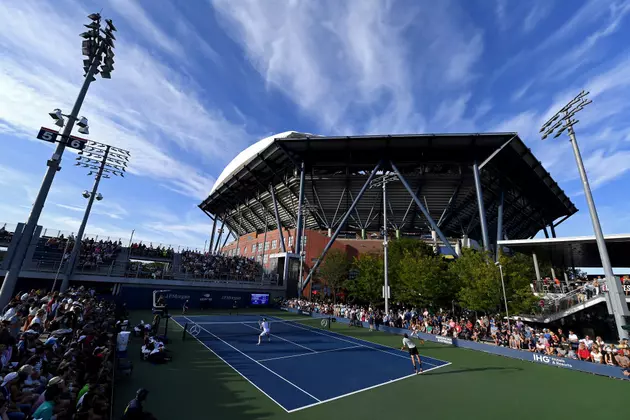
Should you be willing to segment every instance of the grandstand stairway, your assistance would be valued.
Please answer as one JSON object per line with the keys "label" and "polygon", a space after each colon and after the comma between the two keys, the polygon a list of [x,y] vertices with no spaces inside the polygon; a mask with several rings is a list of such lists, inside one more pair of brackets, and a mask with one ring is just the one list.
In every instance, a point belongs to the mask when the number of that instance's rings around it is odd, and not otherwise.
{"label": "grandstand stairway", "polygon": [[[549,299],[544,299],[545,305],[542,309],[542,314],[519,315],[518,317],[524,321],[528,322],[545,323],[550,323],[584,310],[603,303],[609,304],[606,301],[606,292],[602,292],[594,295],[589,299],[582,300],[578,298],[579,294],[585,296],[585,290],[583,286],[568,293],[561,295],[557,295]],[[630,296],[626,296],[626,301],[630,303]]]}
{"label": "grandstand stairway", "polygon": [[118,254],[114,262],[111,267],[112,267],[110,276],[124,277],[127,267],[128,255],[129,251],[128,248],[123,248]]}

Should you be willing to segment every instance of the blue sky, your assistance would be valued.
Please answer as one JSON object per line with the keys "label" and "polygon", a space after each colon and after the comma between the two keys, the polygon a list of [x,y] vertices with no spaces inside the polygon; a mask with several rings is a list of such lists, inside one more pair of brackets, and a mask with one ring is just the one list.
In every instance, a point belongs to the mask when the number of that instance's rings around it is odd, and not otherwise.
{"label": "blue sky", "polygon": [[[40,126],[53,126],[47,113],[56,107],[69,112],[82,80],[80,37],[87,14],[100,10],[117,25],[116,62],[111,81],[98,78],[91,88],[81,113],[90,119],[91,139],[131,150],[131,176],[103,181],[100,190],[106,199],[96,204],[86,232],[128,239],[133,228],[137,239],[202,248],[210,230],[209,220],[197,207],[225,165],[241,150],[262,137],[289,130],[329,135],[342,134],[517,131],[581,210],[558,229],[559,236],[593,234],[567,137],[542,142],[537,132],[542,122],[583,88],[591,90],[592,105],[581,114],[577,130],[605,233],[630,233],[630,214],[627,210],[630,161],[630,46],[630,1],[491,0],[455,1],[290,0],[88,1],[58,0],[48,2],[24,0],[0,2],[0,222],[25,221],[53,148],[34,138]],[[77,231],[85,202],[80,193],[92,185],[85,171],[73,166],[73,154],[66,154],[40,222],[46,228]]]}

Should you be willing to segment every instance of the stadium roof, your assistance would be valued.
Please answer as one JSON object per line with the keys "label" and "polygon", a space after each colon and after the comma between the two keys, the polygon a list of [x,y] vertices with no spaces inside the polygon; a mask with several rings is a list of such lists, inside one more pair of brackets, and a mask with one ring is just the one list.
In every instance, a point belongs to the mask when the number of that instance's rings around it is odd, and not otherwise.
{"label": "stadium roof", "polygon": [[[594,235],[581,237],[549,238],[524,240],[507,240],[498,242],[499,246],[508,247],[515,251],[528,254],[535,253],[540,261],[544,260],[552,263],[554,267],[572,267],[597,268],[602,267],[601,260]],[[612,267],[630,267],[630,234],[622,234],[620,235],[605,235],[605,241]]]}
{"label": "stadium roof", "polygon": [[[276,228],[270,185],[275,189],[282,226],[294,229],[299,188],[299,176],[296,169],[303,160],[306,168],[306,228],[311,229],[334,229],[376,164],[382,159],[394,162],[428,209],[432,217],[448,237],[459,237],[466,234],[474,238],[480,238],[479,220],[471,165],[476,161],[480,164],[484,199],[490,234],[496,236],[496,215],[501,187],[504,192],[504,226],[507,237],[512,239],[533,237],[544,226],[574,214],[577,210],[571,201],[515,133],[383,135],[331,137],[317,136],[295,132],[286,132],[263,139],[244,150],[221,173],[208,198],[199,205],[201,209],[224,220],[230,230],[240,235],[250,232]],[[407,234],[421,234],[429,232],[426,222],[411,202],[409,194],[398,181],[388,184],[388,215],[393,227]],[[378,231],[382,219],[381,190],[376,188],[368,190],[345,226],[348,232],[362,229]]]}

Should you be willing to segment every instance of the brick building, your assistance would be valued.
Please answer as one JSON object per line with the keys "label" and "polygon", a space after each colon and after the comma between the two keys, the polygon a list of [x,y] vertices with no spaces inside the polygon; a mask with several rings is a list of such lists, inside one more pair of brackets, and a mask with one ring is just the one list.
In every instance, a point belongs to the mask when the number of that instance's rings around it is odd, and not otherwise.
{"label": "brick building", "polygon": [[[277,256],[283,254],[278,229],[264,233],[250,233],[243,235],[236,241],[231,242],[221,249],[222,254],[232,256],[237,255],[257,260],[267,271],[274,271]],[[382,253],[383,245],[382,239],[360,239],[338,238],[331,248],[343,251],[350,259],[364,253]],[[314,230],[306,230],[304,236],[305,254],[303,272],[304,279],[330,239],[325,232]],[[283,229],[285,242],[288,253],[295,253],[295,229]],[[308,295],[310,288],[303,292]]]}

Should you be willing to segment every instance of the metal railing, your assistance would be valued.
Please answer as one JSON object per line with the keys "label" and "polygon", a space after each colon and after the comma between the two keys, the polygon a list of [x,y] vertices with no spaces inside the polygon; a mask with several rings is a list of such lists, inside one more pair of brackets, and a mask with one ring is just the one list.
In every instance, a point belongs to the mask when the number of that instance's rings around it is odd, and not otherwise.
{"label": "metal railing", "polygon": [[[212,273],[202,273],[198,271],[187,270],[182,267],[173,267],[166,263],[163,268],[154,266],[149,267],[145,264],[130,262],[114,262],[94,265],[77,265],[74,271],[74,275],[85,275],[147,279],[156,280],[172,280],[214,283],[245,284],[252,284],[272,286],[279,285],[279,275],[272,273],[261,273],[245,275],[241,273],[220,272],[216,274]],[[50,273],[63,272],[67,261],[44,259],[39,259],[25,266],[23,270]]]}
{"label": "metal railing", "polygon": [[605,282],[602,282],[598,290],[587,284],[578,287],[565,294],[559,295],[549,295],[549,298],[541,299],[541,303],[539,306],[539,312],[531,315],[544,316],[554,314],[560,312],[565,311],[579,304],[582,304],[597,298],[604,296]]}

